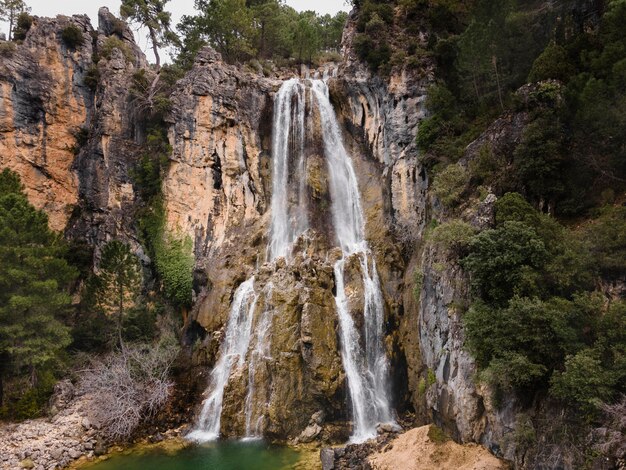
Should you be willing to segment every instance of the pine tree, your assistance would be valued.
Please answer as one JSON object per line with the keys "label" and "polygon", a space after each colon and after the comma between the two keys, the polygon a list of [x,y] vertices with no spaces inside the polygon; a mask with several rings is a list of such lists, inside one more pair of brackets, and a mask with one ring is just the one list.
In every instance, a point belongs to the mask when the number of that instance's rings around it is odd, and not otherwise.
{"label": "pine tree", "polygon": [[0,20],[7,21],[9,22],[9,30],[8,39],[11,40],[13,35],[14,27],[16,23],[17,18],[21,13],[30,11],[30,6],[29,8],[23,0],[0,0]]}
{"label": "pine tree", "polygon": [[115,317],[117,334],[121,344],[122,341],[122,324],[126,313],[135,305],[141,286],[141,275],[138,261],[128,245],[116,240],[109,242],[102,250],[100,270],[95,279],[96,287],[96,297],[98,305],[103,309],[105,313]]}
{"label": "pine tree", "polygon": [[48,219],[45,213],[34,208],[28,201],[22,190],[19,176],[6,168],[0,175],[0,373],[0,406],[3,400],[3,379],[12,376],[24,376],[29,373],[31,386],[35,386],[37,381],[37,371],[51,361],[71,340],[68,328],[62,323],[72,304],[67,288],[78,273],[64,258],[66,247],[61,237],[48,228]]}

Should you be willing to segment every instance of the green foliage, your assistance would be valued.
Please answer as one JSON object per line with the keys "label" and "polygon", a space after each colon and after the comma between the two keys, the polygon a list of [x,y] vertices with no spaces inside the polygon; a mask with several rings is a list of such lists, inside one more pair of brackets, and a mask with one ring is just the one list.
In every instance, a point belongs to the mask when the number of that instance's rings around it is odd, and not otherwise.
{"label": "green foliage", "polygon": [[134,62],[134,57],[133,53],[128,45],[122,40],[116,36],[109,36],[104,41],[100,51],[101,56],[108,60],[111,56],[114,49],[118,49],[122,53],[125,58],[127,62]]}
{"label": "green foliage", "polygon": [[85,39],[83,33],[82,29],[73,24],[70,24],[62,29],[61,33],[61,37],[64,42],[68,48],[72,49],[76,49],[83,45]]}
{"label": "green foliage", "polygon": [[13,31],[12,39],[18,41],[23,41],[31,27],[33,22],[33,17],[24,11],[17,16],[16,25]]}
{"label": "green foliage", "polygon": [[415,270],[413,276],[413,280],[414,284],[413,289],[413,295],[416,302],[420,301],[422,287],[423,285],[423,277],[424,277],[422,272],[418,270]]}
{"label": "green foliage", "polygon": [[182,32],[183,40],[179,47],[178,63],[185,68],[190,67],[197,52],[206,44],[212,45],[228,62],[242,62],[253,58],[260,59],[288,59],[293,58],[298,62],[306,62],[310,63],[324,51],[338,51],[347,14],[341,11],[334,16],[326,15],[320,16],[311,11],[297,12],[292,8],[277,0],[259,0],[252,2],[241,0],[196,0],[196,8],[200,13],[195,16],[184,16],[178,28]]}
{"label": "green foliage", "polygon": [[[49,230],[47,215],[31,206],[22,191],[18,175],[6,169],[0,175],[0,356],[2,360],[0,374],[16,376],[31,374],[33,386],[37,370],[51,362],[59,351],[71,342],[68,330],[62,322],[70,307],[71,300],[66,290],[77,274],[76,270],[69,266],[65,258],[66,247],[59,235]],[[2,397],[0,389],[0,402]]]}
{"label": "green foliage", "polygon": [[626,207],[622,206],[613,207],[609,206],[601,210],[599,217],[591,221],[583,231],[583,238],[590,250],[591,256],[602,275],[608,278],[616,278],[623,274],[626,270]]}
{"label": "green foliage", "polygon": [[546,263],[548,254],[544,243],[534,230],[521,222],[505,222],[500,226],[480,233],[470,242],[470,253],[463,261],[463,265],[471,275],[471,284],[475,293],[490,302],[503,305],[514,295],[527,295],[536,291],[538,287],[539,271]]}
{"label": "green foliage", "polygon": [[[625,127],[626,40],[621,32],[626,16],[626,6],[622,1],[590,5],[583,2],[555,3],[536,9],[534,4],[504,0],[494,2],[481,0],[445,9],[443,22],[431,21],[436,9],[432,1],[406,0],[401,3],[409,19],[431,22],[432,37],[427,46],[429,52],[436,60],[439,83],[429,94],[445,88],[451,95],[444,112],[428,103],[429,117],[421,123],[417,138],[418,147],[425,153],[420,159],[430,168],[458,160],[468,143],[487,128],[497,114],[519,106],[520,97],[527,96],[525,107],[531,118],[517,149],[499,149],[486,160],[487,168],[474,171],[472,184],[490,186],[495,192],[518,191],[528,197],[534,205],[554,214],[576,215],[600,202],[597,187],[612,187],[616,192],[623,191],[626,177],[626,134],[620,130]],[[555,79],[563,83],[543,82],[527,95],[515,93],[526,80],[533,81]]]}
{"label": "green foliage", "polygon": [[[9,399],[14,398],[14,400],[10,400],[10,406],[0,407],[0,417],[15,420],[19,420],[32,419],[41,416],[53,392],[56,378],[48,366],[37,373],[36,381],[36,385],[32,387],[27,383],[16,384],[11,388],[14,396],[9,396]],[[20,386],[25,386],[25,391],[21,393],[15,393],[15,390],[20,388]]]}
{"label": "green foliage", "polygon": [[535,298],[513,297],[506,308],[502,309],[492,307],[480,302],[474,303],[463,319],[468,338],[467,343],[478,363],[484,371],[483,376],[496,388],[507,391],[514,390],[531,390],[546,380],[552,370],[562,363],[566,353],[573,351],[580,343],[579,333],[574,326],[580,313],[576,305],[563,299],[555,298],[545,302]]}
{"label": "green foliage", "polygon": [[466,252],[473,237],[476,231],[471,225],[458,219],[456,219],[443,223],[435,228],[428,236],[428,240],[432,243],[443,248],[455,256],[460,257]]}
{"label": "green foliage", "polygon": [[133,254],[128,245],[117,240],[113,240],[104,246],[101,253],[101,260],[98,273],[94,276],[93,283],[96,304],[102,312],[115,318],[116,328],[121,341],[123,319],[126,312],[135,307],[141,286],[141,272],[137,257]]}
{"label": "green foliage", "polygon": [[15,43],[9,42],[0,42],[0,57],[8,58],[12,56],[16,49],[16,47]]}
{"label": "green foliage", "polygon": [[514,161],[516,169],[516,175],[530,197],[538,201],[546,200],[555,201],[564,191],[564,186],[562,182],[562,177],[564,169],[564,134],[557,117],[552,111],[537,118],[525,128],[521,141],[514,153]]}
{"label": "green foliage", "polygon": [[152,46],[155,57],[157,68],[160,68],[160,61],[159,48],[169,44],[177,42],[178,38],[170,29],[171,17],[171,13],[164,9],[169,0],[122,0],[120,11],[122,18],[126,19],[139,24],[148,30],[148,38]]}
{"label": "green foliage", "polygon": [[443,444],[450,441],[451,439],[442,429],[434,425],[430,425],[428,431],[428,437],[433,443],[438,444]]}
{"label": "green foliage", "polygon": [[171,152],[171,148],[163,131],[154,129],[147,135],[146,145],[146,149],[142,154],[138,164],[132,173],[132,176],[138,191],[145,201],[150,201],[161,196],[161,190],[162,178],[169,166],[169,155]]}
{"label": "green foliage", "polygon": [[100,73],[97,64],[91,64],[85,73],[84,80],[85,85],[93,92],[95,92],[99,83],[100,79]]}
{"label": "green foliage", "polygon": [[178,237],[173,234],[166,233],[165,218],[165,210],[163,206],[161,185],[163,176],[169,162],[168,157],[171,150],[163,131],[153,130],[147,138],[147,148],[133,174],[133,178],[138,192],[147,204],[140,214],[140,229],[159,277],[161,281],[165,297],[177,307],[186,308],[191,305],[192,295],[194,256],[192,252],[192,241],[187,237]]}
{"label": "green foliage", "polygon": [[601,361],[593,349],[584,349],[573,355],[568,356],[565,361],[565,370],[554,375],[551,380],[551,393],[556,397],[568,402],[582,407],[587,411],[596,409],[604,401],[610,400],[613,394],[613,388],[615,384],[614,377],[603,368]]}
{"label": "green foliage", "polygon": [[194,259],[192,251],[192,241],[188,237],[180,239],[172,236],[164,234],[161,240],[157,242],[155,251],[156,257],[155,262],[158,273],[162,280],[165,296],[177,306],[183,308],[190,307],[192,300],[193,274]]}
{"label": "green foliage", "polygon": [[31,9],[26,4],[24,0],[0,0],[0,21],[6,21],[9,25],[8,40],[23,40],[32,22],[32,18],[29,17],[30,21],[25,29],[20,29],[27,25],[24,21],[27,18],[22,18],[22,23],[20,26],[18,19],[22,14],[26,14]]}
{"label": "green foliage", "polygon": [[[626,385],[626,304],[619,300],[606,307],[602,295],[588,293],[593,287],[593,263],[602,260],[602,255],[588,252],[593,240],[607,249],[606,256],[612,260],[623,246],[619,236],[623,230],[618,221],[608,218],[605,226],[598,220],[583,231],[583,242],[553,219],[538,212],[518,193],[508,193],[497,201],[495,208],[496,227],[476,235],[470,243],[470,254],[462,261],[469,273],[476,298],[464,319],[468,347],[480,366],[482,379],[491,384],[498,397],[502,392],[517,391],[523,396],[532,397],[528,392],[549,389],[553,396],[582,410],[586,416],[592,416],[603,402],[612,400]],[[605,239],[593,232],[599,228],[599,234],[608,229]],[[608,210],[609,218],[614,210]]]}
{"label": "green foliage", "polygon": [[468,182],[468,176],[466,170],[458,164],[447,165],[440,173],[438,173],[435,177],[432,187],[433,192],[441,202],[445,206],[449,208],[456,206],[459,202]]}
{"label": "green foliage", "polygon": [[472,180],[478,183],[491,182],[495,182],[497,176],[500,170],[500,164],[492,149],[487,145],[483,145],[481,148],[477,156],[469,162],[469,167]]}
{"label": "green foliage", "polygon": [[518,193],[507,193],[495,202],[495,220],[497,225],[501,225],[508,221],[521,222],[531,227],[535,228],[540,225],[539,213]]}
{"label": "green foliage", "polygon": [[575,69],[569,58],[568,54],[565,48],[553,42],[551,42],[535,60],[531,69],[528,79],[529,82],[535,82],[550,79],[556,79],[565,82],[575,73]]}

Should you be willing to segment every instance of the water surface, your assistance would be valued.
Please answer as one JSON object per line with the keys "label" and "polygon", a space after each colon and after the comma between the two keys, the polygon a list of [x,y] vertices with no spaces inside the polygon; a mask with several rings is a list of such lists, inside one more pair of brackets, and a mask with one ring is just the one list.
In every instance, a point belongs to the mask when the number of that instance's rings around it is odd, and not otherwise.
{"label": "water surface", "polygon": [[105,461],[90,465],[85,469],[94,470],[246,470],[286,470],[301,467],[297,464],[300,459],[300,454],[291,448],[272,446],[261,441],[253,442],[227,441],[222,441],[196,446],[189,446],[172,452],[157,448],[115,455]]}

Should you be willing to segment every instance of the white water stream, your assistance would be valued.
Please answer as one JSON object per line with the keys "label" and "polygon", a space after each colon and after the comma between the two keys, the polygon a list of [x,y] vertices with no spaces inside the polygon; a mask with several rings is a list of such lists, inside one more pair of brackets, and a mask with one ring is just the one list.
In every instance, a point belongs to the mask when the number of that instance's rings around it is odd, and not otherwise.
{"label": "white water stream", "polygon": [[224,390],[229,378],[233,367],[243,367],[250,342],[254,311],[256,306],[257,296],[254,290],[254,276],[241,284],[235,292],[227,324],[226,334],[220,349],[220,357],[211,373],[211,382],[207,391],[207,397],[204,401],[196,429],[187,436],[191,440],[202,442],[213,440],[219,437]]}
{"label": "white water stream", "polygon": [[[334,226],[343,257],[335,263],[334,270],[336,286],[335,298],[340,328],[343,366],[347,376],[352,406],[353,426],[352,442],[362,442],[377,435],[376,426],[380,423],[394,422],[388,387],[388,362],[384,351],[383,336],[384,309],[381,289],[374,259],[370,260],[370,250],[364,236],[365,232],[364,220],[357,180],[351,160],[346,151],[337,119],[328,97],[328,89],[325,80],[314,80],[312,85],[320,115],[325,152],[329,174]],[[349,311],[345,292],[344,271],[346,260],[352,256],[359,256],[364,294],[364,332],[358,332]],[[361,334],[363,339],[361,348]]]}

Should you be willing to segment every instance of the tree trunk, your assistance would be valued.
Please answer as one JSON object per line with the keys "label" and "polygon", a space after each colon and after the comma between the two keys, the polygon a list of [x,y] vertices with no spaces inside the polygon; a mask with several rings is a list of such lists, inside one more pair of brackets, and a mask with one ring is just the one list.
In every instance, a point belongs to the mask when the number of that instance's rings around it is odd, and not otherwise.
{"label": "tree trunk", "polygon": [[158,50],[158,41],[157,39],[155,30],[153,28],[149,28],[149,32],[152,44],[153,51],[155,56],[157,74],[160,70],[160,56]]}
{"label": "tree trunk", "polygon": [[13,28],[14,18],[15,14],[13,10],[11,10],[9,16],[9,29],[8,40],[10,41],[12,40],[13,32]]}
{"label": "tree trunk", "polygon": [[504,108],[502,95],[500,82],[499,75],[497,67],[497,58],[494,54],[492,57],[492,64],[494,68],[496,79],[497,86],[500,105],[501,106],[501,110],[504,111]]}
{"label": "tree trunk", "polygon": [[161,65],[160,64],[160,57],[158,51],[158,43],[155,30],[153,28],[149,28],[149,32],[151,39],[153,51],[155,56],[156,66],[156,75],[151,84],[148,95],[148,101],[150,109],[152,110],[153,106],[154,97],[156,93],[156,88],[159,82]]}
{"label": "tree trunk", "polygon": [[120,277],[118,274],[118,318],[117,323],[118,337],[120,346],[121,348],[123,344],[122,333],[122,328],[123,306],[123,301],[124,293],[123,286],[119,278]]}

